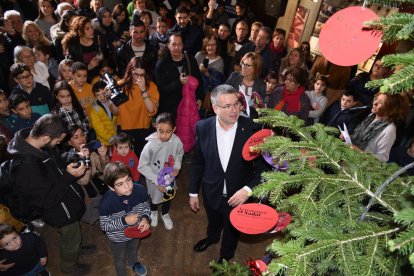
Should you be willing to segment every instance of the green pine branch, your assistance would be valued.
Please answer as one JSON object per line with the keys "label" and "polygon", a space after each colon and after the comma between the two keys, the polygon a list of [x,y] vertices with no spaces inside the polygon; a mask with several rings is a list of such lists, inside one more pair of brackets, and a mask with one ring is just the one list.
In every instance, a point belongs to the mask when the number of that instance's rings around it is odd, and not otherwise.
{"label": "green pine branch", "polygon": [[383,41],[387,42],[392,43],[398,40],[408,40],[414,38],[414,15],[407,13],[394,13],[388,16],[365,22],[364,25],[368,28],[382,31],[382,37]]}

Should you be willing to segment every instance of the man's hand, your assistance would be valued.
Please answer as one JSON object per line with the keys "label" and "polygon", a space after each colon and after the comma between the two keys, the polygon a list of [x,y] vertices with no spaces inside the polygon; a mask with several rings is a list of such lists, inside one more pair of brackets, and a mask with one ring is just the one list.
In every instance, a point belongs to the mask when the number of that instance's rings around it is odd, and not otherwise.
{"label": "man's hand", "polygon": [[78,168],[76,163],[71,163],[67,165],[66,170],[68,173],[75,177],[80,177],[85,174],[86,166],[82,163]]}
{"label": "man's hand", "polygon": [[15,265],[15,263],[3,264],[8,260],[6,259],[2,259],[4,260],[0,260],[0,271],[7,271],[7,270]]}
{"label": "man's hand", "polygon": [[129,225],[134,225],[138,220],[138,214],[132,213],[134,214],[130,214],[125,217],[125,222]]}
{"label": "man's hand", "polygon": [[199,211],[199,201],[198,197],[190,197],[189,201],[191,210],[196,213]]}
{"label": "man's hand", "polygon": [[228,204],[232,207],[235,207],[244,203],[245,202],[246,202],[249,197],[248,191],[245,189],[243,188],[239,190],[228,200]]}

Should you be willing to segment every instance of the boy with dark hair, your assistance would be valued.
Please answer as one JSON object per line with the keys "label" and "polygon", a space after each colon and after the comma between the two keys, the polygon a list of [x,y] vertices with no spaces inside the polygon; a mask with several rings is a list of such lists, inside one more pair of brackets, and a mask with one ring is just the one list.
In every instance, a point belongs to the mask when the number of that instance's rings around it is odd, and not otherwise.
{"label": "boy with dark hair", "polygon": [[11,115],[8,98],[6,93],[2,90],[0,88],[0,134],[5,136],[8,142],[12,139],[11,125],[8,119]]}
{"label": "boy with dark hair", "polygon": [[19,235],[15,228],[7,224],[0,224],[0,260],[2,260],[1,267],[2,274],[11,275],[35,275],[46,276],[50,275],[49,271],[44,267],[47,262],[47,250],[46,245],[42,239],[38,235],[31,232],[25,232]]}
{"label": "boy with dark hair", "polygon": [[105,231],[109,240],[115,266],[118,276],[128,275],[124,264],[126,257],[128,264],[136,275],[146,275],[147,271],[146,267],[137,261],[137,252],[140,239],[134,239],[125,235],[124,230],[130,226],[135,226],[142,232],[146,231],[150,229],[150,211],[147,192],[143,186],[139,185],[133,185],[132,177],[129,168],[120,162],[108,163],[104,171],[103,181],[109,188],[102,198],[100,204],[99,210],[100,214],[100,225],[103,231]]}
{"label": "boy with dark hair", "polygon": [[82,164],[78,167],[76,163],[71,163],[63,168],[59,153],[54,148],[65,138],[67,130],[66,124],[59,115],[46,114],[37,120],[32,129],[27,128],[17,132],[8,146],[8,151],[13,157],[13,162],[20,160],[14,168],[16,195],[12,202],[10,209],[14,210],[17,218],[27,221],[41,217],[50,225],[56,228],[60,234],[60,240],[61,272],[66,273],[71,273],[75,275],[87,274],[90,270],[90,265],[78,263],[78,259],[81,242],[81,234],[79,222],[85,211],[85,205],[82,191],[78,185],[74,185],[76,180],[84,174],[86,167]]}
{"label": "boy with dark hair", "polygon": [[28,66],[22,63],[14,63],[10,68],[10,72],[11,76],[18,85],[14,88],[11,94],[17,94],[15,93],[23,94],[29,101],[33,111],[39,113],[40,115],[49,114],[53,106],[53,98],[51,93],[49,89],[45,86],[41,84],[34,81],[33,76]]}
{"label": "boy with dark hair", "polygon": [[72,87],[78,100],[87,113],[89,119],[90,121],[90,113],[92,108],[92,104],[96,99],[92,91],[92,86],[87,82],[88,72],[88,66],[81,62],[74,62],[71,67],[73,78],[69,83]]}
{"label": "boy with dark hair", "polygon": [[342,130],[344,122],[349,133],[352,134],[354,130],[361,120],[361,114],[360,110],[353,110],[357,103],[359,94],[356,90],[346,90],[342,96],[340,100],[330,106],[325,112],[321,122],[327,126],[336,127],[340,126]]}
{"label": "boy with dark hair", "polygon": [[13,134],[22,129],[28,127],[32,127],[34,124],[41,116],[39,113],[33,112],[29,101],[24,95],[19,93],[14,93],[9,98],[10,109],[14,114],[8,118]]}
{"label": "boy with dark hair", "polygon": [[111,141],[114,146],[114,150],[111,158],[111,162],[119,161],[126,165],[129,169],[131,173],[134,183],[138,183],[140,177],[140,173],[138,171],[139,160],[137,156],[133,150],[131,150],[132,145],[131,138],[125,133],[120,133],[114,137]]}
{"label": "boy with dark hair", "polygon": [[106,90],[106,84],[102,81],[98,81],[93,85],[92,90],[96,98],[96,102],[92,104],[92,109],[90,114],[91,118],[91,123],[92,127],[95,131],[97,138],[103,145],[107,146],[111,146],[110,140],[116,135],[117,121],[117,116],[119,113],[119,108],[113,104],[111,100],[107,96],[110,92]]}

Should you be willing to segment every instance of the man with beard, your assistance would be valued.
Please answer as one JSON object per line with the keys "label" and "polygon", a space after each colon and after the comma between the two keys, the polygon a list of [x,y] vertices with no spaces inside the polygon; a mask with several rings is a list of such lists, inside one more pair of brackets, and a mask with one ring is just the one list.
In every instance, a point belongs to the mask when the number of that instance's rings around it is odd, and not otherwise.
{"label": "man with beard", "polygon": [[38,119],[32,129],[27,128],[17,132],[8,147],[8,151],[13,157],[13,173],[15,180],[16,195],[13,201],[17,204],[24,205],[25,211],[20,206],[10,207],[11,211],[20,209],[23,213],[17,217],[30,220],[42,217],[44,221],[57,229],[61,238],[60,244],[61,272],[77,275],[87,274],[90,270],[90,265],[78,263],[78,258],[81,242],[81,234],[79,221],[85,211],[84,199],[82,191],[75,181],[84,174],[86,168],[84,164],[71,163],[65,169],[61,164],[60,157],[55,149],[56,145],[62,142],[66,135],[67,128],[62,118],[57,115],[47,114]]}

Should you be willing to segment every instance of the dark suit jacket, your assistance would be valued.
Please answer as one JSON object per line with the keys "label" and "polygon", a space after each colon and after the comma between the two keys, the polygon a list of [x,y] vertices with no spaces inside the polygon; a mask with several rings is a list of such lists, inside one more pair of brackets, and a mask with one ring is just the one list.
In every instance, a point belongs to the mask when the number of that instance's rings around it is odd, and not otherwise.
{"label": "dark suit jacket", "polygon": [[216,115],[207,119],[198,122],[196,128],[196,147],[191,165],[189,191],[191,193],[198,193],[201,183],[204,200],[214,209],[219,209],[221,200],[228,200],[222,196],[224,184],[224,179],[226,180],[227,194],[230,197],[241,188],[245,186],[252,188],[259,183],[261,170],[253,161],[245,161],[242,156],[242,149],[246,141],[257,129],[257,125],[253,123],[250,119],[243,117],[239,117],[237,130],[231,154],[226,172],[224,172],[220,161],[217,144],[216,129]]}

